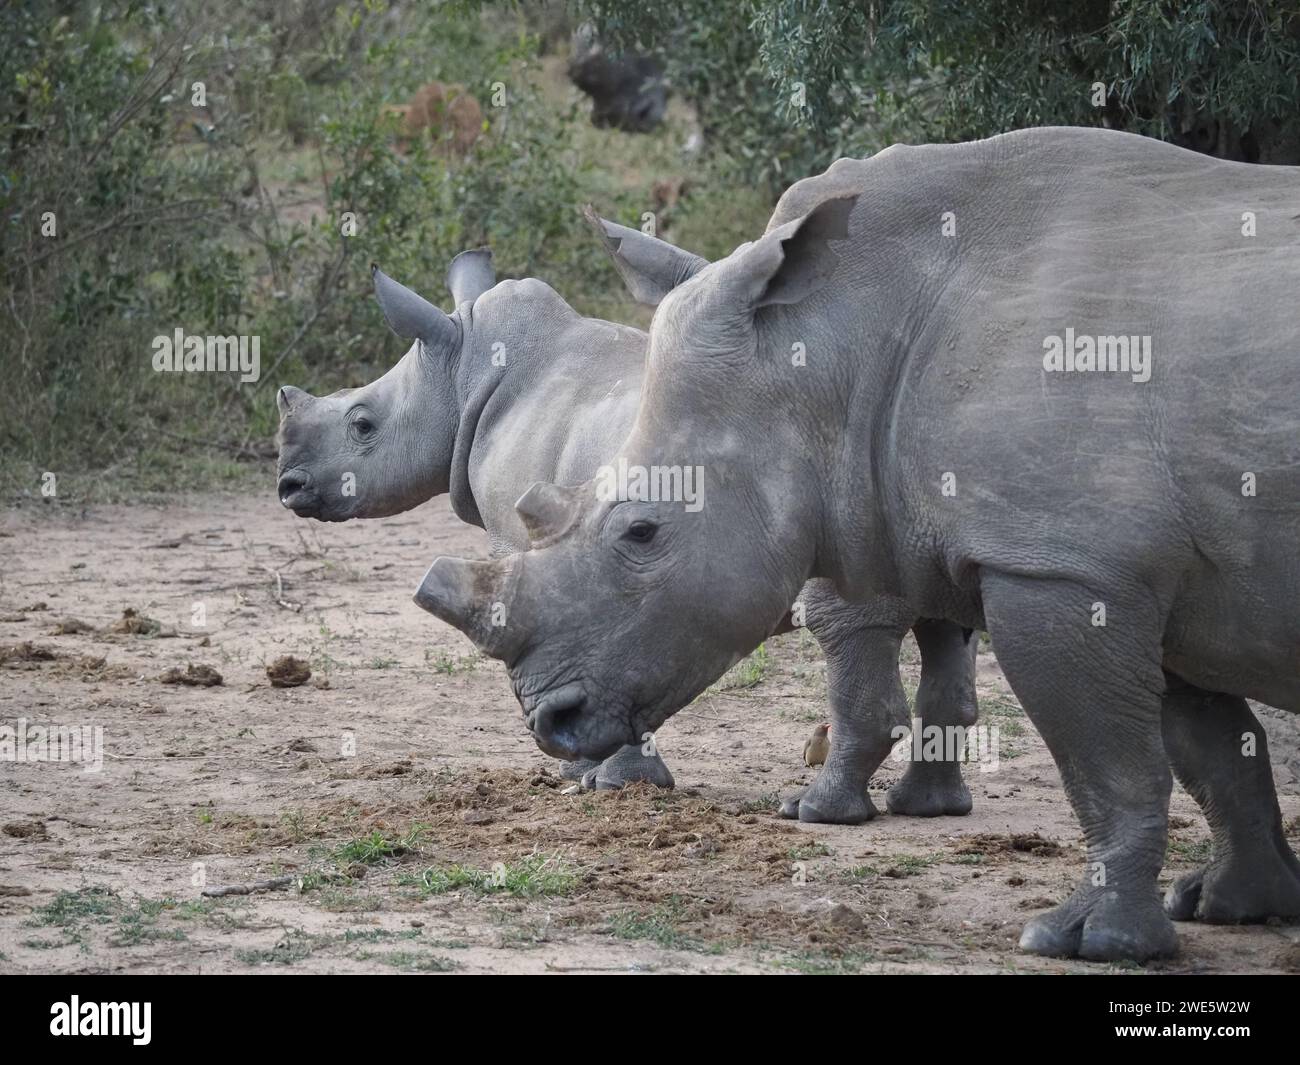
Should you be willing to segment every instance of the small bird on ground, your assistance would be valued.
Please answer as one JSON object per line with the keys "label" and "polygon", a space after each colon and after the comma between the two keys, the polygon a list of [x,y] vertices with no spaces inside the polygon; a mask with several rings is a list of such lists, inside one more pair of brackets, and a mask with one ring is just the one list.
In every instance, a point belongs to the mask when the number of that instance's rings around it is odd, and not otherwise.
{"label": "small bird on ground", "polygon": [[829,754],[830,748],[829,732],[831,727],[829,723],[823,723],[815,727],[812,735],[805,743],[803,750],[803,758],[806,766],[812,767],[824,764]]}

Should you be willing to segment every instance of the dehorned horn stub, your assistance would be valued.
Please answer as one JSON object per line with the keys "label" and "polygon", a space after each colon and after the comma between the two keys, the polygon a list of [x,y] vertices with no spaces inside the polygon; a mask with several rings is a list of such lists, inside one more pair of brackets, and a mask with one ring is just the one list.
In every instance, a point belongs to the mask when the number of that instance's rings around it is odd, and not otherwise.
{"label": "dehorned horn stub", "polygon": [[472,561],[443,556],[436,559],[425,574],[413,598],[420,607],[463,632],[484,652],[494,657],[505,657],[509,624],[505,587],[509,568],[506,560],[486,562]]}

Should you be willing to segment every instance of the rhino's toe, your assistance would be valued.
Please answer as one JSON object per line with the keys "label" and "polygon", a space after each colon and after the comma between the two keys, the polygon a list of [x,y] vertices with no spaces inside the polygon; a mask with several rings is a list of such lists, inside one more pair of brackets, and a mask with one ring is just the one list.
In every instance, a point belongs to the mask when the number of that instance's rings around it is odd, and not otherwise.
{"label": "rhino's toe", "polygon": [[955,764],[945,764],[946,774],[924,776],[910,771],[887,792],[886,805],[891,814],[916,817],[963,816],[971,812],[973,805],[971,793],[962,779],[959,767]]}
{"label": "rhino's toe", "polygon": [[1201,893],[1204,874],[1204,868],[1184,875],[1173,882],[1166,892],[1163,903],[1166,914],[1174,921],[1185,921],[1194,919]]}
{"label": "rhino's toe", "polygon": [[1078,956],[1082,931],[1082,922],[1077,916],[1065,913],[1067,906],[1061,906],[1033,918],[1024,926],[1019,942],[1020,950],[1041,956],[1061,958]]}
{"label": "rhino's toe", "polygon": [[778,811],[778,817],[785,819],[797,820],[799,816],[799,808],[802,797],[807,789],[802,789],[781,800]]}
{"label": "rhino's toe", "polygon": [[1175,956],[1178,949],[1177,936],[1172,923],[1154,897],[1139,905],[1124,897],[1109,897],[1094,908],[1083,925],[1078,957],[1094,961],[1117,961],[1126,960],[1139,962]]}
{"label": "rhino's toe", "polygon": [[816,781],[812,786],[782,801],[778,816],[810,823],[839,824],[854,825],[864,823],[878,816],[878,812],[867,793],[845,788],[818,787]]}
{"label": "rhino's toe", "polygon": [[1176,921],[1194,919],[1213,924],[1261,923],[1274,918],[1288,920],[1300,919],[1300,878],[1288,864],[1280,861],[1267,865],[1256,861],[1249,863],[1213,864],[1179,878],[1167,891],[1164,903],[1165,912]]}
{"label": "rhino's toe", "polygon": [[560,775],[562,779],[581,782],[587,773],[595,769],[600,764],[597,760],[582,759],[574,761],[561,761]]}
{"label": "rhino's toe", "polygon": [[1060,906],[1034,917],[1022,931],[1020,946],[1025,952],[1052,957],[1078,957],[1086,960],[1110,962],[1124,960],[1140,962],[1172,956],[1177,952],[1176,932],[1154,893],[1140,899],[1112,892],[1097,895],[1077,893]]}
{"label": "rhino's toe", "polygon": [[632,783],[645,782],[665,790],[672,790],[675,786],[674,777],[658,753],[646,756],[638,746],[626,746],[600,764],[595,770],[592,787],[603,790],[615,790]]}

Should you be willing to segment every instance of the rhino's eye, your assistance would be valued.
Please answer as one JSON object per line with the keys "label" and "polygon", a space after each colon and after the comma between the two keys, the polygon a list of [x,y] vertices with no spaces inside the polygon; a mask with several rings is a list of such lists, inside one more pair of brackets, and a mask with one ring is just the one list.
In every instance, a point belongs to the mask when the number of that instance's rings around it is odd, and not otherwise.
{"label": "rhino's eye", "polygon": [[658,527],[653,523],[648,521],[636,521],[631,524],[624,534],[624,538],[635,543],[644,544],[652,542]]}
{"label": "rhino's eye", "polygon": [[370,420],[364,417],[358,417],[353,420],[352,425],[353,431],[359,438],[364,439],[369,438],[375,431],[375,426]]}

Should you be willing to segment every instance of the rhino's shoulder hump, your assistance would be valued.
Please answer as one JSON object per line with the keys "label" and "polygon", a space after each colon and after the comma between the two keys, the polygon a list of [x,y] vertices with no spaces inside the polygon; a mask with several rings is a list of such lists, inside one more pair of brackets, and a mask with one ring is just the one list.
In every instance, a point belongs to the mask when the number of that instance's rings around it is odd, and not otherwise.
{"label": "rhino's shoulder hump", "polygon": [[767,226],[767,232],[803,216],[825,200],[862,191],[867,186],[873,165],[880,156],[901,149],[906,151],[906,146],[892,146],[880,154],[866,159],[839,158],[823,173],[804,178],[791,185],[782,195]]}
{"label": "rhino's shoulder hump", "polygon": [[504,279],[480,297],[473,308],[477,318],[500,315],[509,320],[520,320],[520,316],[538,317],[553,321],[577,316],[577,312],[546,282],[535,278]]}

